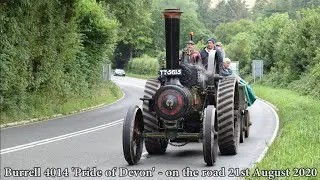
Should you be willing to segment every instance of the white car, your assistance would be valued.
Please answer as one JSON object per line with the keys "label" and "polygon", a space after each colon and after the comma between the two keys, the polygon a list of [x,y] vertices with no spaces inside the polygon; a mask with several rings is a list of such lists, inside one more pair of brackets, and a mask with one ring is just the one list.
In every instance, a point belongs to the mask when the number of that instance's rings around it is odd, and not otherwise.
{"label": "white car", "polygon": [[125,71],[122,69],[115,69],[114,74],[114,76],[125,76]]}

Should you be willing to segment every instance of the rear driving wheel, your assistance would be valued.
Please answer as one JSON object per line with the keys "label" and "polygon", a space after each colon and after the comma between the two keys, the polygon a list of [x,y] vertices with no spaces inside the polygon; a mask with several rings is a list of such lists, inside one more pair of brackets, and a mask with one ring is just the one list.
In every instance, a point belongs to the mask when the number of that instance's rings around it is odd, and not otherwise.
{"label": "rear driving wheel", "polygon": [[235,77],[225,77],[220,80],[218,85],[217,100],[217,107],[218,129],[218,141],[219,147],[221,154],[226,155],[233,155],[237,154],[241,128],[240,130],[239,101],[239,94],[238,85],[237,81]]}
{"label": "rear driving wheel", "polygon": [[[143,102],[143,107],[142,111],[143,111],[144,126],[145,132],[159,132],[159,127],[158,120],[155,113],[153,109],[149,109],[154,105],[150,105],[148,100]],[[145,145],[146,149],[149,154],[163,154],[166,152],[168,144],[168,140],[167,139],[155,138],[151,138],[147,137],[149,138],[145,138]],[[156,92],[160,87],[160,82],[156,79],[148,79],[146,83],[144,93],[144,98],[152,98]]]}

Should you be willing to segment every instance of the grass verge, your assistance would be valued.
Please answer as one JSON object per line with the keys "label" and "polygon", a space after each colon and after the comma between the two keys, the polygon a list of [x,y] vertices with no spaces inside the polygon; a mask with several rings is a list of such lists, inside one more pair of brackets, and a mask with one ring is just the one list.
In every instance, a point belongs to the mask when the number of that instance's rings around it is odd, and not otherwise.
{"label": "grass verge", "polygon": [[54,96],[42,95],[33,95],[28,97],[27,101],[29,105],[28,106],[25,111],[7,112],[1,113],[1,118],[0,122],[2,126],[3,125],[8,123],[12,123],[17,124],[38,121],[55,117],[57,115],[65,115],[72,114],[78,112],[87,110],[98,105],[105,105],[110,104],[116,101],[122,97],[123,93],[119,87],[114,83],[110,81],[105,81],[100,87],[77,96],[73,95],[62,100]]}
{"label": "grass verge", "polygon": [[[257,164],[254,168],[250,170],[251,175],[245,179],[319,179],[320,175],[320,101],[308,96],[302,96],[295,92],[288,90],[271,88],[262,86],[254,85],[253,89],[256,95],[263,99],[268,101],[274,105],[279,109],[278,113],[280,120],[280,125],[278,135],[271,147],[269,149],[267,154],[261,162]],[[260,175],[264,175],[264,177],[259,177],[253,175]],[[286,170],[289,170],[288,176],[286,176]],[[295,178],[294,175],[298,175]]]}
{"label": "grass verge", "polygon": [[144,75],[136,74],[129,72],[127,72],[126,75],[127,76],[136,78],[148,80],[147,79],[158,77],[155,75]]}

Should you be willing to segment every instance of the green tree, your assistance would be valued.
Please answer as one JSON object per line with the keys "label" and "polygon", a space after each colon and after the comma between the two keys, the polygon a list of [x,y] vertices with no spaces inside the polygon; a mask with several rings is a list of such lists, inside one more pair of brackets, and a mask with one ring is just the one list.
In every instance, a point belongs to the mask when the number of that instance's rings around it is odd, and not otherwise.
{"label": "green tree", "polygon": [[[302,9],[293,13],[293,9],[301,7],[306,7],[301,5],[301,1],[282,1],[276,3],[274,2],[270,3],[263,9],[264,13],[271,7],[282,7],[273,9],[275,13],[268,17],[257,18],[253,21],[242,20],[237,22],[221,24],[216,28],[215,33],[218,39],[226,42],[225,48],[227,57],[233,60],[240,62],[240,72],[242,76],[249,75],[251,67],[251,61],[254,59],[260,59],[264,61],[264,71],[266,75],[263,79],[264,84],[280,87],[285,87],[296,90],[303,94],[309,94],[315,97],[320,97],[319,82],[318,84],[320,61],[320,31],[318,30],[320,25],[320,6]],[[309,5],[308,2],[304,1],[304,4]]]}
{"label": "green tree", "polygon": [[152,21],[151,20],[151,9],[152,3],[148,0],[137,0],[133,1],[121,0],[108,0],[104,1],[109,5],[108,11],[115,15],[120,24],[119,38],[117,46],[114,52],[115,56],[114,61],[117,67],[122,67],[130,59],[138,55],[142,51],[152,42],[152,38],[150,37]]}
{"label": "green tree", "polygon": [[224,23],[219,25],[215,30],[214,33],[217,39],[225,44],[228,44],[232,42],[232,38],[236,35],[241,32],[246,32],[250,31],[253,27],[253,25],[252,21],[245,19],[241,19],[241,20],[228,23]]}
{"label": "green tree", "polygon": [[251,63],[254,56],[252,52],[253,50],[254,45],[253,43],[256,35],[249,32],[241,32],[232,37],[231,43],[226,46],[225,47],[226,56],[232,60],[233,61],[238,61],[239,63],[240,75],[242,76],[246,76],[250,74],[251,72]]}
{"label": "green tree", "polygon": [[239,20],[244,18],[248,18],[248,8],[246,6],[245,1],[241,0],[229,0],[226,6],[227,13],[227,17],[229,20],[230,21],[235,20]]}
{"label": "green tree", "polygon": [[227,1],[220,1],[217,6],[213,9],[213,26],[216,27],[220,24],[222,23],[226,23],[239,20],[241,19],[245,19],[249,17],[249,12],[247,7],[246,6],[245,1],[239,0],[231,0]]}
{"label": "green tree", "polygon": [[290,26],[292,22],[289,18],[288,14],[280,14],[278,15],[273,15],[270,17],[256,22],[253,28],[252,33],[256,34],[257,39],[256,37],[254,40],[254,44],[253,51],[254,55],[253,58],[258,59],[264,60],[264,63],[266,72],[269,72],[274,65],[276,61],[275,56],[276,43],[279,39],[281,34],[282,28],[283,30],[286,26]]}
{"label": "green tree", "polygon": [[302,10],[298,15],[300,17],[284,29],[283,28],[282,34],[279,39],[278,43],[276,44],[275,57],[278,61],[275,66],[275,70],[283,69],[288,67],[288,72],[287,79],[284,79],[284,82],[288,83],[294,80],[299,79],[301,75],[307,72],[319,62],[318,54],[319,50],[320,37],[320,33],[317,29],[318,26],[320,26],[320,8],[315,9]]}
{"label": "green tree", "polygon": [[297,10],[299,10],[303,8],[314,7],[312,6],[316,7],[320,5],[320,0],[273,0],[269,2],[262,11],[263,16],[265,17],[269,17],[270,16],[274,13],[283,13],[287,12],[291,18],[294,18]]}
{"label": "green tree", "polygon": [[87,78],[86,80],[92,85],[96,84],[97,80],[101,80],[101,70],[102,66],[112,55],[118,35],[117,32],[118,24],[116,20],[112,14],[107,13],[110,7],[106,6],[102,3],[97,4],[94,0],[78,0],[75,6],[77,12],[77,16],[79,27],[80,33],[82,34],[82,38],[83,52],[78,54],[78,57],[86,62],[80,62],[88,67],[84,70]]}
{"label": "green tree", "polygon": [[212,31],[214,28],[212,21],[213,13],[213,8],[211,7],[212,5],[213,0],[196,0],[197,6],[198,4],[197,13],[198,17],[200,21],[201,22],[205,25],[206,29],[208,29]]}
{"label": "green tree", "polygon": [[195,35],[194,40],[196,42],[200,41],[209,37],[211,33],[210,31],[206,29],[204,24],[200,22],[198,15],[196,11],[197,7],[195,0],[165,0],[167,1],[159,0],[153,0],[152,13],[153,26],[152,30],[152,39],[153,37],[152,45],[148,48],[150,52],[150,55],[156,56],[159,52],[165,51],[165,31],[163,14],[162,13],[164,9],[171,8],[179,8],[183,13],[181,17],[180,24],[180,48],[185,47],[185,42],[190,39],[189,34],[190,32],[194,32]]}
{"label": "green tree", "polygon": [[251,19],[256,19],[263,16],[264,14],[263,15],[264,10],[267,6],[268,2],[268,0],[256,0],[254,5],[251,11],[252,15],[251,13]]}

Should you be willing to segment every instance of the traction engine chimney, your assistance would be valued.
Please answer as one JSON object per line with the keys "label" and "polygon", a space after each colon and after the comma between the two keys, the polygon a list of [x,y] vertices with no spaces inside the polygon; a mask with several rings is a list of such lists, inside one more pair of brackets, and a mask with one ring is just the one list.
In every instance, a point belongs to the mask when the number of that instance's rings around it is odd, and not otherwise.
{"label": "traction engine chimney", "polygon": [[179,66],[179,45],[180,25],[180,17],[182,13],[179,9],[166,9],[163,13],[165,18],[165,25],[166,45],[166,68],[169,69],[177,69]]}

